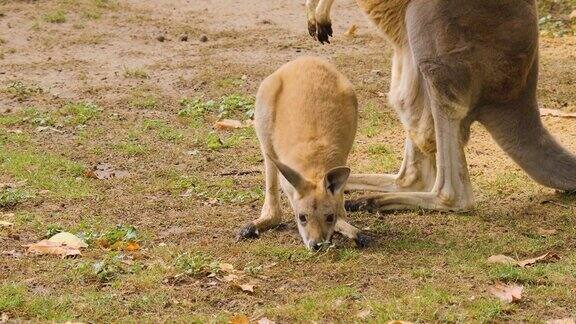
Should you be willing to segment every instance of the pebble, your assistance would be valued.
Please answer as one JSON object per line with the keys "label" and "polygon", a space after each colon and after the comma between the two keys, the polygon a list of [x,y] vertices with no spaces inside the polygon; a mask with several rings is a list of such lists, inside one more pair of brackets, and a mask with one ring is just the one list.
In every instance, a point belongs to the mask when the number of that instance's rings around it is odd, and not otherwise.
{"label": "pebble", "polygon": [[158,35],[156,39],[160,42],[164,42],[166,39],[164,35]]}
{"label": "pebble", "polygon": [[202,35],[199,40],[201,41],[199,42],[206,42],[208,41],[208,37],[206,35]]}

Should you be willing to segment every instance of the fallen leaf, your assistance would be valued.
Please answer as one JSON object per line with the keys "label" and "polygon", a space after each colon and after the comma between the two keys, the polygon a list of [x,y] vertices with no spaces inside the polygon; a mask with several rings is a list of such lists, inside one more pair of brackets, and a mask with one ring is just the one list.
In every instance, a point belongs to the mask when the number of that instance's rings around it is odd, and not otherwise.
{"label": "fallen leaf", "polygon": [[220,263],[219,266],[220,270],[229,273],[234,271],[234,266],[232,264],[226,263]]}
{"label": "fallen leaf", "polygon": [[114,178],[123,178],[128,176],[129,172],[122,170],[117,170],[112,166],[108,164],[99,164],[90,169],[85,171],[85,176],[89,178],[100,179],[100,180]]}
{"label": "fallen leaf", "polygon": [[257,324],[275,324],[275,322],[265,317],[260,318],[257,322]]}
{"label": "fallen leaf", "polygon": [[245,292],[251,293],[255,292],[254,291],[255,286],[256,285],[247,283],[248,284],[234,284],[233,286],[240,289],[241,290]]}
{"label": "fallen leaf", "polygon": [[344,34],[345,36],[350,37],[355,37],[356,35],[357,29],[358,29],[357,25],[353,24],[352,24]]}
{"label": "fallen leaf", "polygon": [[238,280],[239,278],[238,276],[233,274],[228,274],[230,275],[227,275],[222,278],[224,282],[232,282]]}
{"label": "fallen leaf", "polygon": [[557,232],[558,231],[554,229],[550,229],[538,228],[536,232],[538,234],[542,236],[551,236],[556,234]]}
{"label": "fallen leaf", "polygon": [[43,240],[36,243],[25,245],[23,246],[28,248],[28,252],[31,253],[43,255],[49,254],[52,255],[58,255],[64,258],[70,256],[74,256],[81,255],[81,251],[77,248],[71,247],[58,242],[52,242],[48,240]]}
{"label": "fallen leaf", "polygon": [[249,322],[248,318],[246,315],[242,314],[237,314],[230,319],[228,323],[231,324],[248,324]]}
{"label": "fallen leaf", "polygon": [[81,248],[85,248],[89,246],[82,240],[73,234],[66,232],[61,232],[57,234],[56,234],[47,240],[54,243],[59,243],[63,245],[65,245],[69,247],[78,249]]}
{"label": "fallen leaf", "polygon": [[524,267],[540,262],[547,262],[556,261],[560,259],[560,258],[556,253],[552,252],[548,252],[538,257],[519,261],[517,263],[520,267]]}
{"label": "fallen leaf", "polygon": [[496,284],[488,288],[488,291],[493,295],[506,303],[510,303],[519,301],[522,297],[523,286],[514,284],[508,285],[500,283],[496,283]]}
{"label": "fallen leaf", "polygon": [[553,109],[549,109],[541,108],[540,111],[540,115],[543,116],[561,117],[566,118],[576,118],[576,113],[572,113],[564,112],[559,110]]}
{"label": "fallen leaf", "polygon": [[516,265],[517,263],[518,262],[514,259],[510,257],[503,255],[492,255],[494,256],[490,256],[487,260],[488,263],[496,263],[510,265]]}
{"label": "fallen leaf", "polygon": [[13,226],[13,223],[5,221],[0,221],[0,228],[5,227],[9,227]]}
{"label": "fallen leaf", "polygon": [[219,130],[226,130],[244,128],[252,126],[248,123],[243,123],[242,121],[230,119],[223,119],[219,121],[218,121],[214,124],[213,128]]}
{"label": "fallen leaf", "polygon": [[134,242],[128,242],[124,248],[124,252],[125,251],[131,252],[136,251],[140,249],[140,245],[138,243]]}
{"label": "fallen leaf", "polygon": [[365,309],[358,312],[357,317],[360,319],[366,319],[371,316],[371,312],[372,313],[370,309]]}
{"label": "fallen leaf", "polygon": [[547,320],[546,323],[549,324],[576,324],[576,320],[575,322],[574,318],[563,318],[561,319],[557,319]]}

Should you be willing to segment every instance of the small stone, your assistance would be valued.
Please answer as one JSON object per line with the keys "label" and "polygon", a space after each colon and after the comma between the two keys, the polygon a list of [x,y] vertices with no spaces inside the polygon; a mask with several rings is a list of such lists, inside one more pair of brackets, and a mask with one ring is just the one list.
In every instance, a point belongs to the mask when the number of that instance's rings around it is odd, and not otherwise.
{"label": "small stone", "polygon": [[166,39],[167,38],[163,35],[158,35],[156,39],[160,42],[164,42]]}
{"label": "small stone", "polygon": [[206,35],[202,35],[199,40],[201,41],[199,42],[206,42],[208,41],[208,37]]}
{"label": "small stone", "polygon": [[186,34],[182,34],[181,36],[180,34],[179,40],[183,42],[187,42],[188,40],[188,35]]}

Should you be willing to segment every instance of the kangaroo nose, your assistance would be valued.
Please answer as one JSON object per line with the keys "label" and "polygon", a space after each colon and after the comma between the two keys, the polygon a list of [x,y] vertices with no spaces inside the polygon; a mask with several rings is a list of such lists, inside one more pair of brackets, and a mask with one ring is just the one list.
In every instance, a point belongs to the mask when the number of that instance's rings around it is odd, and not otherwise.
{"label": "kangaroo nose", "polygon": [[310,240],[308,246],[309,244],[309,248],[313,251],[318,251],[322,247],[322,243],[318,242],[314,240]]}

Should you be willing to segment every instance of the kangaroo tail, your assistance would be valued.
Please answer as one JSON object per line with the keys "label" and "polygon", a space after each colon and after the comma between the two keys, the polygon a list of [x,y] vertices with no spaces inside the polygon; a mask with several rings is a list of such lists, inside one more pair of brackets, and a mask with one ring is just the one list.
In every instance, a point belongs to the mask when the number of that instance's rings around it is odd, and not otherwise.
{"label": "kangaroo tail", "polygon": [[576,156],[562,147],[544,127],[541,120],[536,100],[532,100],[527,104],[513,106],[491,107],[484,107],[479,115],[478,121],[484,125],[501,148],[535,181],[545,186],[561,190],[576,191]]}

